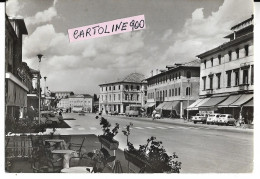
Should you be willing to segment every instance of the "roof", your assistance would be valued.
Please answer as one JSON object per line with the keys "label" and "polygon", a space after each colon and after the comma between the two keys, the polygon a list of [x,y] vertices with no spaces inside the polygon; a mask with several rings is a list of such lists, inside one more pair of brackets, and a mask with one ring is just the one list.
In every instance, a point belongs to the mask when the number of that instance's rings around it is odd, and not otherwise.
{"label": "roof", "polygon": [[121,83],[125,82],[126,83],[146,83],[144,82],[145,80],[145,76],[143,74],[137,73],[132,73],[128,75],[121,80],[119,80],[115,82],[104,83],[99,85],[99,86],[108,84]]}
{"label": "roof", "polygon": [[141,83],[145,78],[146,77],[142,74],[138,73],[132,73],[130,74],[124,78],[121,82],[128,82]]}
{"label": "roof", "polygon": [[22,34],[28,35],[28,32],[25,24],[24,19],[20,18],[20,19],[13,17],[9,17],[9,19],[11,22],[14,21],[19,25],[19,30],[20,30]]}
{"label": "roof", "polygon": [[146,79],[147,80],[161,75],[165,74],[170,71],[175,70],[179,68],[200,68],[200,59],[196,59],[194,60],[189,62],[183,63],[175,63],[175,65],[168,65],[165,67],[169,70],[163,72],[156,75],[154,75]]}
{"label": "roof", "polygon": [[254,19],[254,15],[251,15],[251,17],[247,19],[246,20],[241,22],[241,23],[234,25],[236,26],[231,27],[231,31],[232,30],[238,27],[251,21]]}
{"label": "roof", "polygon": [[92,98],[92,96],[88,94],[75,94],[77,95],[73,95],[68,98]]}
{"label": "roof", "polygon": [[53,93],[70,93],[74,91],[72,91],[53,91]]}

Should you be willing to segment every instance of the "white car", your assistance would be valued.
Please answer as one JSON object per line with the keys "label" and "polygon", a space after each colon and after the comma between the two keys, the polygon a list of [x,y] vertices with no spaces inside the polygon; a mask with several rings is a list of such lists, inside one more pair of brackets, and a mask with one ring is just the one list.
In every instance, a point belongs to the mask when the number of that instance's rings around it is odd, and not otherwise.
{"label": "white car", "polygon": [[218,122],[218,118],[219,118],[221,114],[217,113],[213,114],[208,115],[206,123],[209,124],[216,124]]}
{"label": "white car", "polygon": [[221,125],[223,124],[226,125],[235,125],[236,121],[231,114],[221,114],[219,118],[217,123]]}
{"label": "white car", "polygon": [[196,116],[192,116],[192,120],[194,123],[195,124],[198,122],[202,122],[204,125],[206,122],[206,120],[208,115],[206,114],[198,114],[200,113],[196,114]]}

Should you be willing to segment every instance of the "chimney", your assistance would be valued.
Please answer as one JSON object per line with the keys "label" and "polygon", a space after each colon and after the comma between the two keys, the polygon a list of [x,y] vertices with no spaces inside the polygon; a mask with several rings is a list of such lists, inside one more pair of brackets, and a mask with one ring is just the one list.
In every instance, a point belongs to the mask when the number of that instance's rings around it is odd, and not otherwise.
{"label": "chimney", "polygon": [[156,69],[156,76],[158,73],[158,69]]}
{"label": "chimney", "polygon": [[153,75],[153,70],[151,70],[151,78]]}

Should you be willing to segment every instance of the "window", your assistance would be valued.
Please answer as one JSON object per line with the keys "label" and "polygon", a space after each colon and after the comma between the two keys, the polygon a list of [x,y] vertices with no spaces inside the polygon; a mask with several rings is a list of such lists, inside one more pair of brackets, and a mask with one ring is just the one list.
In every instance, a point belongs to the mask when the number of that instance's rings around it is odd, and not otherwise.
{"label": "window", "polygon": [[179,80],[181,77],[181,72],[179,72]]}
{"label": "window", "polygon": [[221,80],[220,82],[221,78],[221,73],[220,73],[216,75],[217,77],[217,89],[220,89],[220,84]]}
{"label": "window", "polygon": [[175,78],[177,81],[177,73],[175,73]]}
{"label": "window", "polygon": [[128,94],[125,94],[125,100],[128,100]]}
{"label": "window", "polygon": [[206,59],[204,62],[204,67],[206,70]]}
{"label": "window", "polygon": [[131,90],[133,90],[133,85],[131,85]]}
{"label": "window", "polygon": [[169,89],[169,97],[171,97],[171,89]]}
{"label": "window", "polygon": [[167,90],[165,90],[165,97],[167,97]]}
{"label": "window", "polygon": [[188,70],[186,76],[187,74],[187,78],[191,78],[191,72],[189,71]]}
{"label": "window", "polygon": [[125,89],[128,90],[129,88],[129,86],[127,85],[125,85]]}
{"label": "window", "polygon": [[229,51],[228,53],[229,57],[229,61],[233,60],[232,59],[232,51]]}
{"label": "window", "polygon": [[103,88],[102,86],[102,90],[103,92]]}
{"label": "window", "polygon": [[248,84],[248,69],[244,69],[246,70],[243,70],[243,84]]}
{"label": "window", "polygon": [[111,95],[109,95],[109,101],[111,101]]}
{"label": "window", "polygon": [[118,94],[118,98],[119,102],[121,99],[120,98],[120,94]]}
{"label": "window", "polygon": [[178,90],[178,94],[180,97],[180,86]]}
{"label": "window", "polygon": [[106,90],[107,92],[107,88],[106,86]]}
{"label": "window", "polygon": [[102,98],[102,102],[103,100],[103,95],[101,96]]}
{"label": "window", "polygon": [[249,48],[248,47],[250,46],[246,45],[244,49],[245,49],[245,56],[248,56],[249,54]]}
{"label": "window", "polygon": [[140,86],[138,84],[137,88],[138,92],[140,90]]}
{"label": "window", "polygon": [[107,102],[107,95],[105,95],[105,98]]}
{"label": "window", "polygon": [[239,58],[239,49],[236,49],[236,56],[238,60]]}
{"label": "window", "polygon": [[175,88],[175,96],[177,96],[177,88]]}
{"label": "window", "polygon": [[187,87],[186,90],[186,94],[187,96],[191,94],[190,91],[191,93],[190,89],[191,91],[190,87]]}
{"label": "window", "polygon": [[120,85],[118,85],[118,90],[120,90]]}
{"label": "window", "polygon": [[230,87],[231,85],[231,71],[227,71],[226,74],[227,72],[227,87]]}
{"label": "window", "polygon": [[171,82],[172,79],[172,75],[171,74],[169,78]]}
{"label": "window", "polygon": [[251,85],[255,84],[254,83],[254,66],[252,64],[251,69]]}
{"label": "window", "polygon": [[211,67],[213,67],[213,58],[211,58]]}
{"label": "window", "polygon": [[235,86],[238,86],[239,84],[239,70],[237,70],[233,73],[235,73]]}
{"label": "window", "polygon": [[114,102],[116,99],[116,95],[114,93]]}
{"label": "window", "polygon": [[213,89],[213,76],[212,74],[209,78],[210,82],[210,89]]}
{"label": "window", "polygon": [[174,89],[172,89],[172,96],[174,96]]}
{"label": "window", "polygon": [[206,77],[202,77],[203,85],[203,90],[206,90]]}
{"label": "window", "polygon": [[218,55],[219,65],[221,64],[221,55]]}
{"label": "window", "polygon": [[137,93],[137,101],[139,101],[139,95]]}
{"label": "window", "polygon": [[109,86],[109,91],[111,91],[111,86]]}

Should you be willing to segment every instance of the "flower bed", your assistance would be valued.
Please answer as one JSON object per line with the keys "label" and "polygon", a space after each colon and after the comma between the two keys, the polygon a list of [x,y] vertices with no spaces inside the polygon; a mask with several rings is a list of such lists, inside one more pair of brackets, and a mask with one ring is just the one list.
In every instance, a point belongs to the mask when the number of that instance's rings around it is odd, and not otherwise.
{"label": "flower bed", "polygon": [[111,150],[117,150],[119,145],[119,142],[113,139],[112,141],[107,140],[105,136],[101,135],[99,136],[98,137],[99,141],[106,147]]}

